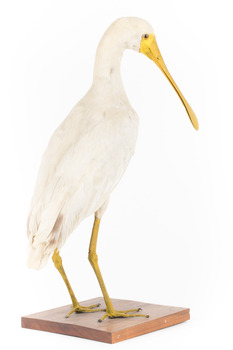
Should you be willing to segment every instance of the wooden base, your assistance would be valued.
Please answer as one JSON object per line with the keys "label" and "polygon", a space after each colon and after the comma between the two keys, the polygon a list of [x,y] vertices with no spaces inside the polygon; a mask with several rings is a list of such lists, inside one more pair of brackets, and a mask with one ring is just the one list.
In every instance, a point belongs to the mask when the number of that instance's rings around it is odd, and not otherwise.
{"label": "wooden base", "polygon": [[[70,305],[26,316],[21,318],[22,327],[25,328],[40,330],[74,336],[109,343],[114,343],[148,333],[180,323],[190,319],[189,309],[185,308],[159,305],[150,304],[139,302],[115,299],[111,299],[115,310],[124,310],[141,307],[141,313],[150,315],[150,318],[138,317],[126,318],[106,319],[99,324],[98,319],[105,313],[101,312],[73,314],[68,318],[64,318],[71,309]],[[80,303],[86,307],[91,304],[101,303],[100,308],[106,307],[103,298],[97,298]]]}

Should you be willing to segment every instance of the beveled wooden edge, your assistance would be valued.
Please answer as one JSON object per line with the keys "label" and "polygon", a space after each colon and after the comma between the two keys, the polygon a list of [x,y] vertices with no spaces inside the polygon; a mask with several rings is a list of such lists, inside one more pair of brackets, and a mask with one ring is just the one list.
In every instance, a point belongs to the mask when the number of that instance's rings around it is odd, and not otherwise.
{"label": "beveled wooden edge", "polygon": [[132,327],[126,328],[122,330],[112,333],[112,337],[111,342],[112,344],[138,336],[150,333],[154,331],[170,327],[186,321],[190,320],[190,309],[188,308],[183,310],[182,310],[175,313],[174,314],[165,316],[155,320],[149,320],[145,323],[144,323],[142,328],[142,324],[139,324]]}
{"label": "beveled wooden edge", "polygon": [[60,334],[78,337],[86,339],[98,341],[108,343],[112,343],[112,334],[108,332],[101,330],[91,329],[87,327],[58,322],[30,318],[26,316],[21,318],[21,327],[34,330],[46,331],[47,332]]}

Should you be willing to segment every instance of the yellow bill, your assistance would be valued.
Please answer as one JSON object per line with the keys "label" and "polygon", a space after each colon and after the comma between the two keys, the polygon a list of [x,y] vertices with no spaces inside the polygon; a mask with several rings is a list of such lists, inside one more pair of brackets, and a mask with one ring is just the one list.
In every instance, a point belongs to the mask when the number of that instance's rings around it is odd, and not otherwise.
{"label": "yellow bill", "polygon": [[161,54],[158,47],[154,34],[146,34],[142,36],[142,38],[140,48],[140,52],[144,54],[156,63],[156,64],[164,74],[171,84],[175,90],[184,106],[192,124],[197,131],[199,127],[198,122],[198,121],[195,114],[183,95],[176,84],[169,72],[164,62]]}

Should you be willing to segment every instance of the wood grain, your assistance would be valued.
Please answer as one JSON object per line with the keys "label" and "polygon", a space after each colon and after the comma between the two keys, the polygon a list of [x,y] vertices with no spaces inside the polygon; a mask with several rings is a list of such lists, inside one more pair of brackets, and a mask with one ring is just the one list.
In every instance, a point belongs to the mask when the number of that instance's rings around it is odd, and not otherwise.
{"label": "wood grain", "polygon": [[[114,343],[128,339],[151,332],[180,323],[190,319],[190,310],[186,308],[151,304],[134,301],[116,299],[112,299],[113,305],[116,310],[121,310],[141,307],[143,314],[150,314],[149,318],[138,317],[127,318],[105,319],[101,324],[97,321],[103,314],[103,312],[75,314],[66,319],[65,316],[71,310],[71,305],[69,305],[22,317],[21,322],[22,327],[31,329],[40,330],[79,337],[109,343]],[[100,308],[105,306],[103,298],[96,298],[80,303],[86,306],[92,304],[101,303]]]}

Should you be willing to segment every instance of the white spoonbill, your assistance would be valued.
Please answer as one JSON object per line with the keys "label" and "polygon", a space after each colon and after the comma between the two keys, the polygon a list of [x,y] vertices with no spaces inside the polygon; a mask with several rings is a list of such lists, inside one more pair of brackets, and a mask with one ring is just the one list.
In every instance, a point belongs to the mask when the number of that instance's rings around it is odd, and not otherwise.
{"label": "white spoonbill", "polygon": [[88,258],[97,277],[106,305],[106,312],[100,321],[107,317],[113,318],[118,317],[147,316],[139,313],[131,313],[138,310],[115,311],[108,294],[99,268],[96,250],[98,232],[101,218],[108,204],[110,194],[116,186],[124,173],[134,152],[138,129],[138,117],[128,100],[121,79],[120,68],[122,55],[125,49],[131,49],[144,54],[155,62],[174,88],[185,108],[194,128],[198,130],[198,122],[194,113],[172,78],[166,67],[159,50],[151,24],[139,18],[130,17],[117,19],[105,32],[98,46],[95,61],[93,82],[91,88],[86,94],[74,107],[66,118],[53,134],[43,156],[31,204],[28,222],[28,236],[30,244],[29,266],[38,269],[43,267],[47,262],[51,254],[54,263],[61,275],[68,289],[73,305],[67,317],[74,312],[87,312],[100,311],[97,304],[86,307],[79,304],[70,285],[62,264],[62,260],[59,254],[60,249],[68,237],[83,219],[94,213],[94,223],[90,242]]}

